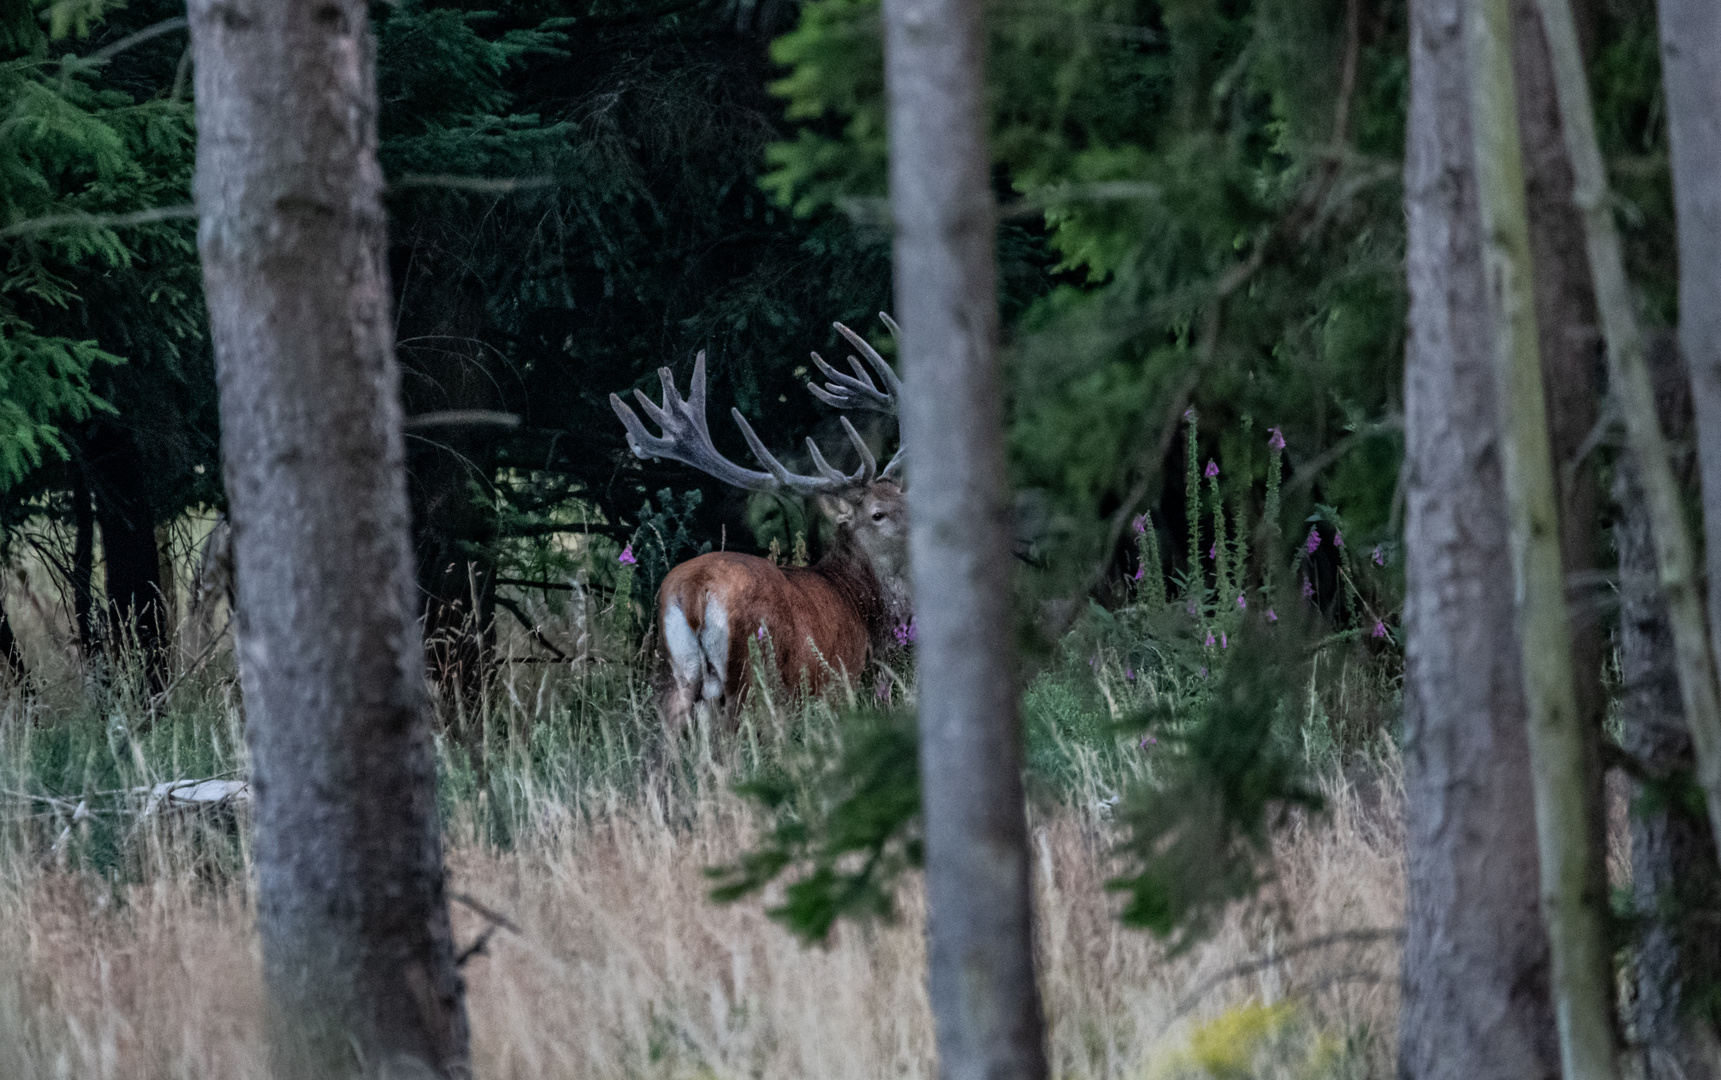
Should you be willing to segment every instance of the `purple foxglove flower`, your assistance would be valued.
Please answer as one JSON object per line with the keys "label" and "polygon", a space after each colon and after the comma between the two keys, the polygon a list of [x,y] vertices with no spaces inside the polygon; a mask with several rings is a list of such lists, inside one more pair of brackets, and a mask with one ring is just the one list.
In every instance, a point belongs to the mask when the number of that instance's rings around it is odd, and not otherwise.
{"label": "purple foxglove flower", "polygon": [[1208,678],[1208,669],[1205,665],[1200,668],[1199,673],[1200,678],[1204,679],[1204,680]]}
{"label": "purple foxglove flower", "polygon": [[1140,535],[1144,535],[1148,527],[1149,522],[1148,515],[1143,514],[1135,517],[1132,521],[1132,529],[1135,534]]}
{"label": "purple foxglove flower", "polygon": [[1140,565],[1132,576],[1132,580],[1140,581],[1144,578],[1145,570],[1145,564]]}
{"label": "purple foxglove flower", "polygon": [[1274,609],[1269,608],[1266,614],[1267,621],[1271,623],[1278,621],[1278,617]]}
{"label": "purple foxglove flower", "polygon": [[1194,422],[1197,416],[1196,411],[1192,405],[1191,407],[1186,408],[1183,414],[1183,418],[1187,421]]}
{"label": "purple foxglove flower", "polygon": [[621,565],[628,566],[632,566],[638,564],[630,543],[624,547],[617,560]]}
{"label": "purple foxglove flower", "polygon": [[1319,548],[1321,541],[1317,527],[1312,527],[1306,540],[1305,546],[1307,553],[1312,554]]}
{"label": "purple foxglove flower", "polygon": [[1210,459],[1205,469],[1204,474],[1207,478],[1216,478],[1219,474],[1219,468],[1214,460]]}
{"label": "purple foxglove flower", "polygon": [[1194,600],[1190,600],[1186,607],[1186,613],[1193,617],[1199,615],[1198,605]]}
{"label": "purple foxglove flower", "polygon": [[1269,449],[1276,452],[1285,450],[1286,443],[1280,428],[1277,426],[1269,428],[1270,436],[1268,443]]}
{"label": "purple foxglove flower", "polygon": [[1385,562],[1384,554],[1380,545],[1376,545],[1372,553],[1372,560],[1378,566],[1384,566]]}
{"label": "purple foxglove flower", "polygon": [[1342,531],[1336,530],[1333,542],[1336,548],[1344,548],[1344,543]]}
{"label": "purple foxglove flower", "polygon": [[1216,540],[1210,547],[1208,554],[1209,558],[1217,560],[1217,551]]}
{"label": "purple foxglove flower", "polygon": [[1130,668],[1126,668],[1125,673],[1125,678],[1127,682],[1133,682],[1136,678],[1136,674],[1132,667]]}
{"label": "purple foxglove flower", "polygon": [[1245,595],[1239,594],[1237,601],[1237,605],[1240,610],[1246,610],[1248,605]]}
{"label": "purple foxglove flower", "polygon": [[1304,576],[1302,583],[1302,596],[1306,599],[1312,600],[1315,595],[1315,590],[1307,576]]}
{"label": "purple foxglove flower", "polygon": [[1374,627],[1371,636],[1378,639],[1386,637],[1388,632],[1382,620],[1376,619]]}
{"label": "purple foxglove flower", "polygon": [[1205,647],[1212,647],[1215,643],[1215,637],[1211,630],[1209,630],[1206,635],[1205,640]]}
{"label": "purple foxglove flower", "polygon": [[1222,649],[1228,649],[1228,636],[1223,630],[1220,635]]}
{"label": "purple foxglove flower", "polygon": [[756,632],[757,639],[762,642],[766,640],[767,636],[767,631],[765,626],[762,622]]}

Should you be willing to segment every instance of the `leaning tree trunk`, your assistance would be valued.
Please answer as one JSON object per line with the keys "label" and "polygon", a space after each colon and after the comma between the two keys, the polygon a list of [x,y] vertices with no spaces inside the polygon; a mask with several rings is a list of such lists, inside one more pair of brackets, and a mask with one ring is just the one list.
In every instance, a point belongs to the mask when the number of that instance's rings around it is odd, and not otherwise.
{"label": "leaning tree trunk", "polygon": [[[1630,824],[1631,898],[1640,929],[1633,958],[1633,1028],[1646,1080],[1713,1080],[1721,1075],[1721,1051],[1712,1010],[1698,1004],[1721,975],[1721,871],[1707,817],[1669,789],[1694,771],[1695,753],[1683,713],[1671,631],[1660,589],[1649,513],[1628,452],[1615,467],[1615,493],[1620,507],[1615,533],[1619,564],[1622,745],[1648,776],[1637,780]],[[1656,389],[1657,412],[1674,444],[1686,444],[1692,430],[1689,386],[1670,335],[1659,335],[1648,351]]]}
{"label": "leaning tree trunk", "polygon": [[223,452],[237,573],[239,655],[254,773],[258,915],[276,1075],[299,1079],[414,1069],[443,1077],[467,1075],[468,1039],[462,984],[454,960],[436,813],[432,746],[410,552],[399,381],[392,343],[376,133],[374,58],[365,5],[355,0],[194,0],[190,5],[196,76],[199,240],[220,383]]}
{"label": "leaning tree trunk", "polygon": [[997,337],[993,206],[985,131],[982,6],[979,0],[885,0],[886,54],[896,304],[901,323],[907,392],[902,427],[909,458],[912,581],[918,630],[917,659],[929,914],[929,984],[942,1077],[966,1080],[1038,1080],[1047,1073],[1034,962],[1030,887],[1009,579],[1011,556]]}
{"label": "leaning tree trunk", "polygon": [[[1692,383],[1709,582],[1721,581],[1721,187],[1716,181],[1721,175],[1721,7],[1712,0],[1658,0],[1659,31],[1677,228],[1679,341]],[[1708,592],[1708,620],[1718,664],[1721,668],[1721,589],[1711,587]]]}
{"label": "leaning tree trunk", "polygon": [[[1559,534],[1558,500],[1538,344],[1534,286],[1513,68],[1510,0],[1474,0],[1465,21],[1477,178],[1501,435],[1499,442],[1508,513],[1518,631],[1528,711],[1543,913],[1553,964],[1552,988],[1565,1080],[1610,1080],[1618,1074],[1612,1016],[1612,971],[1606,931],[1606,897],[1592,844],[1596,808],[1588,796],[1585,740],[1575,690],[1570,620],[1566,605]],[[1550,52],[1558,75],[1561,41],[1549,25]]]}
{"label": "leaning tree trunk", "polygon": [[1413,0],[1411,7],[1411,91],[1406,168],[1409,306],[1405,396],[1407,437],[1405,767],[1409,899],[1400,1021],[1400,1075],[1408,1080],[1552,1080],[1559,1075],[1558,1047],[1549,989],[1548,945],[1540,915],[1524,687],[1515,643],[1512,583],[1499,456],[1490,326],[1477,313],[1486,310],[1463,27],[1466,0]]}
{"label": "leaning tree trunk", "polygon": [[1599,488],[1587,443],[1597,421],[1602,368],[1597,306],[1586,254],[1584,222],[1573,201],[1574,177],[1565,142],[1547,39],[1536,0],[1512,0],[1512,57],[1520,127],[1539,354],[1546,393],[1550,450],[1554,462],[1561,556],[1570,621],[1577,723],[1583,745],[1585,798],[1590,810],[1589,861],[1593,878],[1587,888],[1596,896],[1606,896],[1606,816],[1599,750],[1608,698],[1603,684],[1604,645],[1598,600]]}

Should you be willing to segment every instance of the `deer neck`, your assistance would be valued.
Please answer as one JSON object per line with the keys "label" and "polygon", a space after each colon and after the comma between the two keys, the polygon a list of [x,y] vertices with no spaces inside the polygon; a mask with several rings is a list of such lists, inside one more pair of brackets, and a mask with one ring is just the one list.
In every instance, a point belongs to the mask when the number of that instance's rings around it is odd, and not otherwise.
{"label": "deer neck", "polygon": [[905,581],[898,574],[882,573],[845,531],[839,531],[836,541],[814,568],[846,598],[865,623],[870,638],[877,644],[887,637],[897,625],[908,620],[912,609]]}

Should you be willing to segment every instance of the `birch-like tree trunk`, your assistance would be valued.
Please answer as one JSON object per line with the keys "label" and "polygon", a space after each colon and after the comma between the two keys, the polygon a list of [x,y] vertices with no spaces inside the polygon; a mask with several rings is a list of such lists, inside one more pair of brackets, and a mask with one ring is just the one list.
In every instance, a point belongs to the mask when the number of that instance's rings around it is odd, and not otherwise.
{"label": "birch-like tree trunk", "polygon": [[918,629],[917,664],[929,920],[929,991],[935,1018],[940,1075],[948,1080],[1038,1080],[1047,1074],[1036,980],[1010,583],[1011,554],[997,339],[995,219],[985,127],[981,0],[886,0],[886,77],[889,108],[890,192],[894,224],[895,301],[901,328],[907,398],[902,423],[908,461],[912,580]]}
{"label": "birch-like tree trunk", "polygon": [[1721,580],[1721,184],[1716,181],[1721,175],[1721,5],[1712,0],[1658,0],[1659,33],[1677,230],[1679,325],[1679,344],[1690,375],[1698,451],[1708,578],[1708,624],[1717,667],[1721,669],[1721,590],[1712,584]]}
{"label": "birch-like tree trunk", "polygon": [[1463,26],[1466,0],[1413,0],[1410,6],[1411,90],[1405,177],[1409,300],[1405,398],[1407,435],[1405,765],[1409,903],[1400,1020],[1400,1075],[1408,1080],[1552,1080],[1559,1075],[1558,1047],[1549,990],[1548,944],[1538,909],[1537,860],[1523,681],[1515,642],[1512,580],[1500,464],[1490,325],[1477,314],[1486,310]]}
{"label": "birch-like tree trunk", "polygon": [[[1501,426],[1500,446],[1508,509],[1518,628],[1528,709],[1543,915],[1551,947],[1555,1012],[1560,1036],[1562,1073],[1566,1080],[1609,1080],[1618,1075],[1612,1017],[1612,969],[1605,929],[1607,896],[1594,886],[1603,877],[1593,863],[1591,807],[1586,788],[1586,749],[1575,690],[1569,613],[1566,606],[1559,533],[1558,499],[1538,345],[1533,276],[1512,55],[1511,0],[1474,0],[1466,22],[1474,141]],[[1546,27],[1557,80],[1562,42],[1552,25]]]}
{"label": "birch-like tree trunk", "polygon": [[436,813],[430,722],[410,555],[398,367],[393,352],[376,139],[377,100],[366,6],[358,0],[192,0],[189,6],[195,60],[199,242],[218,369],[224,464],[236,564],[239,657],[253,770],[257,906],[275,1076],[289,1080],[367,1075],[467,1075],[468,1042],[462,984],[454,961]]}

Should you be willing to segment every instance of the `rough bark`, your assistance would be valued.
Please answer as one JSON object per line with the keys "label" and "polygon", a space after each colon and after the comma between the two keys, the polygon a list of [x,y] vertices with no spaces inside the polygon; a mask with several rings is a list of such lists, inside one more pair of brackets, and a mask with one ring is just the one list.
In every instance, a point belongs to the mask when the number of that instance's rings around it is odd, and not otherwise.
{"label": "rough bark", "polygon": [[[1679,323],[1679,344],[1690,375],[1701,484],[1708,581],[1721,581],[1721,187],[1715,180],[1721,173],[1721,6],[1710,0],[1658,0],[1659,31],[1677,232]],[[1708,617],[1712,647],[1721,651],[1721,589],[1708,589]]]}
{"label": "rough bark", "polygon": [[1549,950],[1538,908],[1538,881],[1524,693],[1515,634],[1489,329],[1486,310],[1463,27],[1466,0],[1413,0],[1411,7],[1411,90],[1406,169],[1409,307],[1405,394],[1407,435],[1405,765],[1409,902],[1401,1005],[1399,1071],[1408,1080],[1549,1080],[1559,1075],[1558,1047],[1549,989]]}
{"label": "rough bark", "polygon": [[253,766],[257,906],[275,1073],[284,1077],[337,1077],[368,1073],[468,1075],[468,1040],[462,985],[454,960],[435,805],[433,754],[410,547],[398,368],[394,359],[376,147],[376,95],[366,7],[357,0],[192,0],[190,12],[196,75],[199,244],[218,368],[224,461],[236,567],[238,649]]}
{"label": "rough bark", "polygon": [[[1630,831],[1633,906],[1641,927],[1634,956],[1633,1028],[1646,1080],[1710,1080],[1721,1075],[1721,1043],[1716,1039],[1715,1015],[1693,1009],[1696,988],[1713,989],[1721,970],[1721,868],[1706,817],[1683,804],[1668,787],[1669,779],[1692,773],[1696,756],[1683,714],[1671,630],[1659,588],[1649,513],[1628,451],[1615,466],[1615,493],[1620,509],[1614,532],[1619,560],[1623,746],[1654,780],[1635,782]],[[1657,391],[1657,408],[1671,440],[1682,444],[1691,434],[1690,388],[1669,335],[1650,341],[1649,357]]]}
{"label": "rough bark", "polygon": [[[1474,0],[1465,19],[1472,121],[1489,317],[1494,327],[1493,353],[1519,642],[1528,714],[1542,912],[1553,960],[1551,986],[1561,1047],[1562,1074],[1569,1080],[1610,1080],[1618,1074],[1612,1016],[1613,981],[1606,929],[1607,899],[1593,841],[1598,809],[1586,788],[1590,751],[1579,713],[1559,532],[1559,504],[1540,355],[1517,97],[1513,80],[1511,0]],[[1549,25],[1549,50],[1558,75],[1561,43],[1557,29]]]}
{"label": "rough bark", "polygon": [[1011,519],[1005,481],[995,282],[995,224],[985,132],[982,8],[979,0],[885,0],[886,62],[897,315],[901,322],[907,400],[902,426],[908,452],[912,580],[918,629],[917,658],[929,913],[929,981],[941,1075],[950,1080],[1038,1080],[1048,1073],[1034,965],[1030,884],[1009,579]]}

